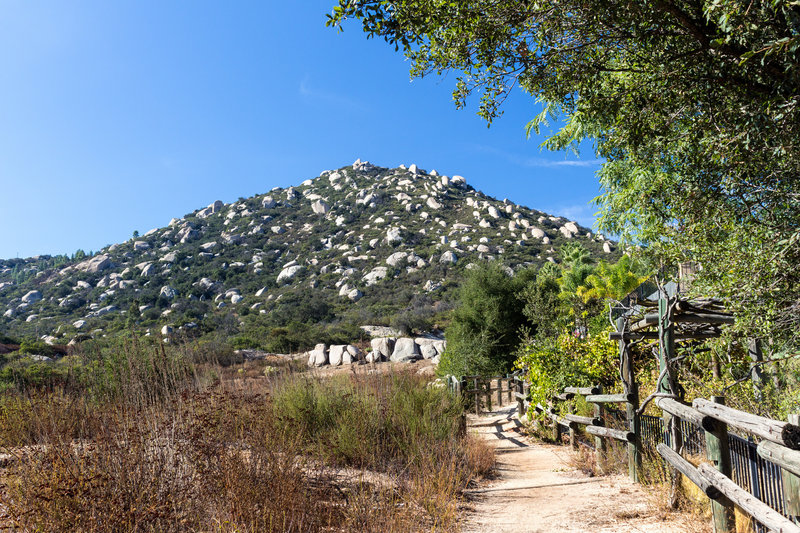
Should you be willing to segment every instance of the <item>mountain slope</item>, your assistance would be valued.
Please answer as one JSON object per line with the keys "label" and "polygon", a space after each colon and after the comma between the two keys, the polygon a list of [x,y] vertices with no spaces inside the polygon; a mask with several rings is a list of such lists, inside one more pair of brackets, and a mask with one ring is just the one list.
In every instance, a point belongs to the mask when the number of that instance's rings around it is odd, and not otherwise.
{"label": "mountain slope", "polygon": [[0,261],[0,330],[11,336],[48,336],[48,341],[65,343],[80,333],[104,334],[126,328],[179,328],[199,334],[214,330],[229,334],[283,335],[276,329],[314,323],[380,324],[405,313],[407,320],[433,318],[448,305],[465,269],[483,260],[498,260],[513,270],[557,259],[560,246],[577,241],[596,256],[616,255],[611,242],[566,219],[493,198],[473,189],[459,176],[447,177],[412,166],[386,169],[358,160],[351,166],[327,172],[302,184],[226,204],[218,201],[137,238],[105,248],[90,258],[41,257]]}

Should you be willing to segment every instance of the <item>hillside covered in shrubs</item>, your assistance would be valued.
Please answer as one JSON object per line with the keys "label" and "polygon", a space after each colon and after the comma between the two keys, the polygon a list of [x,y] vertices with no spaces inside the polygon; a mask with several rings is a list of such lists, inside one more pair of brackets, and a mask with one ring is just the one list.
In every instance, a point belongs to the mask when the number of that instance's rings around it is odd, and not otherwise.
{"label": "hillside covered in shrubs", "polygon": [[482,194],[459,176],[444,176],[415,167],[383,168],[358,160],[353,165],[330,171],[296,185],[226,204],[218,201],[129,240],[89,254],[79,251],[73,255],[0,260],[0,330],[11,340],[35,340],[62,346],[92,337],[112,336],[120,332],[198,338],[210,335],[227,339],[237,348],[260,348],[280,354],[305,349],[319,342],[346,343],[363,336],[359,326],[368,324],[387,325],[406,333],[445,326],[466,270],[491,261],[510,272],[560,261],[560,251],[566,243],[577,243],[594,257],[617,258],[614,243],[569,220]]}

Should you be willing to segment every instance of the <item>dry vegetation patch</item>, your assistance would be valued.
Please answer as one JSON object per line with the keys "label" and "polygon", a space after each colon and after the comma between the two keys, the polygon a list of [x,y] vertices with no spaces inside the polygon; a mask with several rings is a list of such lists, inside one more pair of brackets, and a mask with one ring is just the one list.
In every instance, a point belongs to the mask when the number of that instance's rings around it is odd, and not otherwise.
{"label": "dry vegetation patch", "polygon": [[207,363],[187,366],[177,350],[139,346],[118,366],[127,383],[106,383],[103,395],[92,389],[93,380],[86,378],[46,390],[20,389],[0,395],[0,450],[7,455],[0,492],[4,526],[26,530],[51,531],[397,531],[456,531],[460,493],[490,466],[483,444],[458,433],[463,407],[447,392],[427,387],[426,379],[412,373],[367,374],[359,372],[322,379],[297,372],[290,362],[278,361],[224,368]]}

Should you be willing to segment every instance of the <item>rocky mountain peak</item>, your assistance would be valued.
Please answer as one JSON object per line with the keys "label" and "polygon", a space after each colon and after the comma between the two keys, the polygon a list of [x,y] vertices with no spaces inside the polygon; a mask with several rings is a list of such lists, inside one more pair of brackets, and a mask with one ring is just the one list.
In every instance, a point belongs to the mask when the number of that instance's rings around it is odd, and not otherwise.
{"label": "rocky mountain peak", "polygon": [[66,342],[80,332],[104,332],[132,321],[155,332],[162,324],[179,329],[193,323],[195,328],[209,327],[224,317],[262,316],[262,320],[278,326],[287,303],[301,301],[324,309],[322,321],[344,316],[363,316],[363,320],[373,320],[408,310],[409,305],[434,306],[451,300],[465,269],[484,261],[500,261],[512,271],[558,259],[558,249],[567,242],[578,242],[599,257],[615,253],[613,243],[570,220],[486,195],[472,188],[462,176],[447,176],[410,164],[388,169],[357,159],[352,165],[323,172],[292,187],[278,189],[227,204],[219,200],[127,241],[106,247],[91,257],[72,260],[44,257],[0,261],[0,327],[12,333],[46,335]]}

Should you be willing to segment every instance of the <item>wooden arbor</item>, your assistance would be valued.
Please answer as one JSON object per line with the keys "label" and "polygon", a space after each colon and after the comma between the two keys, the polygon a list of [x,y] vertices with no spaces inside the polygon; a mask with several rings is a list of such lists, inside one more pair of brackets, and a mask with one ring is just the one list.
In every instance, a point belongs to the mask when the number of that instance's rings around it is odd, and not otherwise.
{"label": "wooden arbor", "polygon": [[[658,340],[659,375],[656,392],[644,402],[646,403],[656,397],[665,397],[678,399],[682,397],[675,366],[676,360],[675,342],[689,340],[714,338],[721,334],[720,327],[734,322],[734,317],[723,309],[720,301],[713,299],[687,300],[677,297],[677,286],[671,285],[641,301],[633,301],[631,308],[616,319],[616,332],[610,333],[610,338],[619,342],[620,358],[620,372],[625,393],[630,398],[625,405],[629,429],[637,438],[628,444],[629,473],[632,480],[638,481],[641,464],[641,453],[638,386],[635,379],[634,359],[630,349],[631,343],[646,340]],[[664,418],[665,428],[670,428],[671,443],[676,446],[681,442],[680,425],[672,422],[672,416],[665,411]]]}

